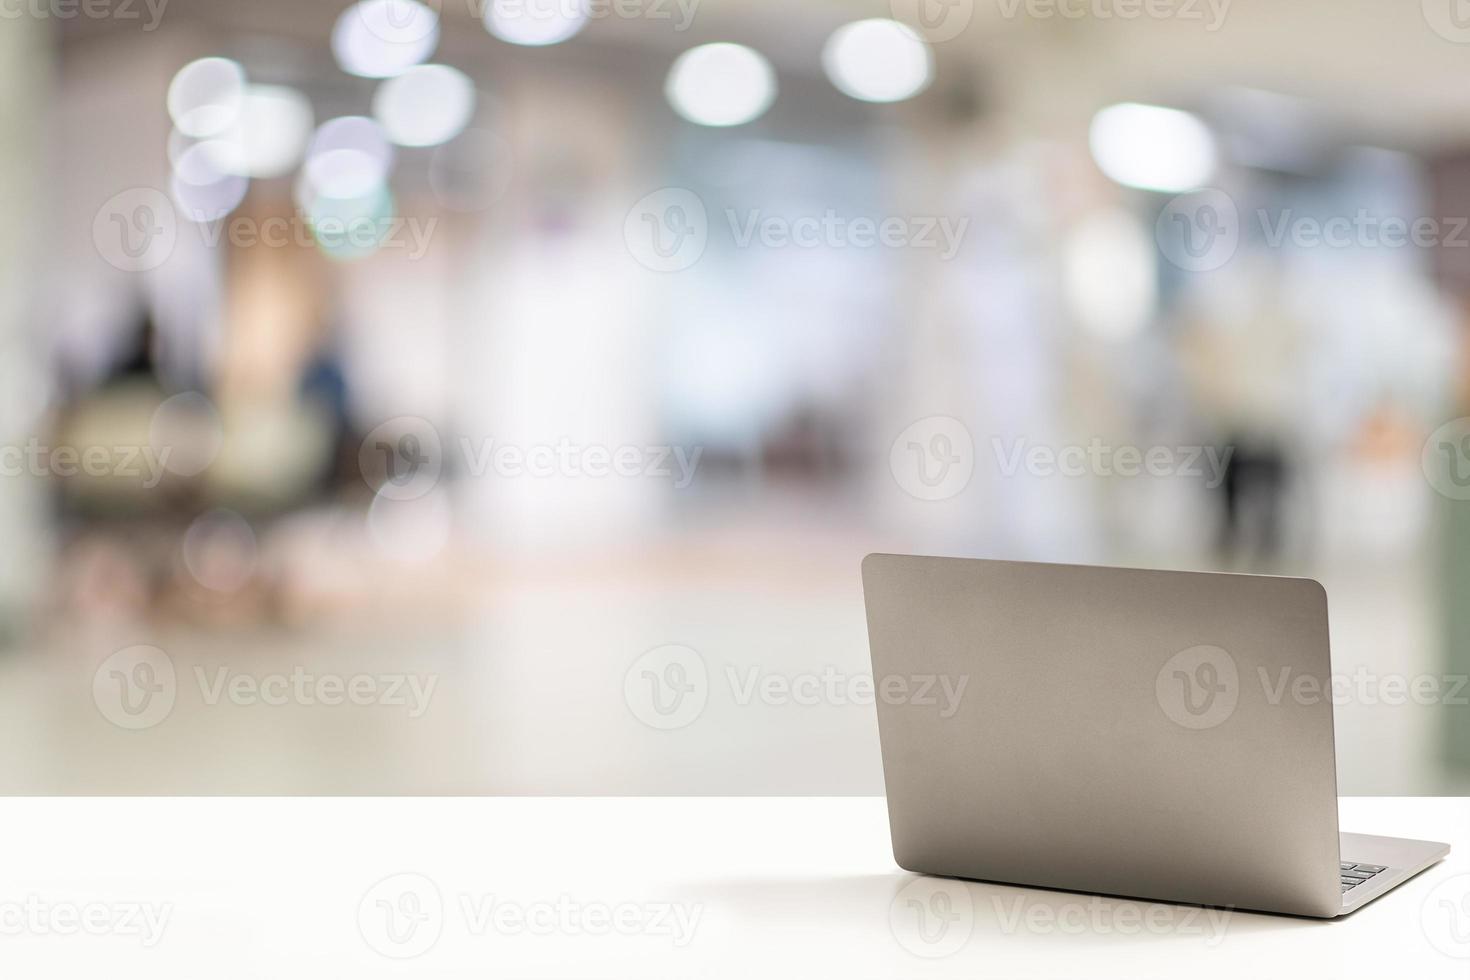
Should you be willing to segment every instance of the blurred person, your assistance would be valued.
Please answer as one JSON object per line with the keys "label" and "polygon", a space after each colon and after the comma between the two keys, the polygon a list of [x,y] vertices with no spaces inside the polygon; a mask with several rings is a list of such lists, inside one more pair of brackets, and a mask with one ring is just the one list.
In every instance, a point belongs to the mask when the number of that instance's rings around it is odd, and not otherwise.
{"label": "blurred person", "polygon": [[1304,327],[1287,304],[1280,266],[1265,256],[1243,256],[1218,275],[1229,276],[1228,288],[1237,294],[1231,306],[1202,302],[1185,327],[1178,344],[1186,378],[1204,422],[1223,436],[1219,452],[1226,465],[1223,483],[1214,493],[1217,515],[1217,551],[1223,563],[1247,569],[1268,568],[1283,557],[1289,544],[1302,542],[1306,534],[1305,515],[1292,507],[1292,495],[1300,490],[1302,474],[1293,447],[1304,439],[1301,376],[1306,355]]}
{"label": "blurred person", "polygon": [[[175,568],[175,548],[188,518],[201,507],[198,482],[169,471],[170,455],[158,452],[156,422],[170,394],[158,368],[160,336],[148,305],[140,298],[118,345],[89,371],[80,362],[95,359],[95,352],[60,351],[56,372],[63,381],[61,396],[41,437],[58,541],[57,579],[53,591],[60,625],[112,620],[142,620],[156,614],[167,601]],[[91,453],[106,461],[105,467],[74,466],[69,461]],[[177,423],[189,421],[180,414],[168,428],[176,435],[184,431]]]}
{"label": "blurred person", "polygon": [[1280,446],[1270,441],[1253,440],[1248,436],[1237,434],[1222,447],[1221,458],[1227,460],[1219,498],[1221,507],[1218,550],[1227,561],[1252,555],[1266,561],[1275,560],[1282,546],[1285,499],[1290,476],[1288,460]]}

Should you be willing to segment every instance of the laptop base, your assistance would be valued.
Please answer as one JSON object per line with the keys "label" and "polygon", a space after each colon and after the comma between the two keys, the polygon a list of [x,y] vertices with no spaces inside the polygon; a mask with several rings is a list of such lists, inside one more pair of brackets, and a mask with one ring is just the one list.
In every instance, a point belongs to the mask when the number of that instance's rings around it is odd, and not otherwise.
{"label": "laptop base", "polygon": [[1386,869],[1343,893],[1343,906],[1339,915],[1346,915],[1366,905],[1427,869],[1448,855],[1450,848],[1448,844],[1415,840],[1346,833],[1340,833],[1340,859],[1344,864],[1379,866]]}

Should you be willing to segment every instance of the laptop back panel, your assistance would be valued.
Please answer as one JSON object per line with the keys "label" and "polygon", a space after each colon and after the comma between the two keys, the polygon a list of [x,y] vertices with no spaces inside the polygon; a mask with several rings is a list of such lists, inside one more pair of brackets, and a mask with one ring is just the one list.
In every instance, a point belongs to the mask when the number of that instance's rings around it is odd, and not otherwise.
{"label": "laptop back panel", "polygon": [[1322,916],[1339,913],[1337,808],[1326,599],[1320,584],[1302,579],[882,555],[871,555],[862,566],[893,847],[898,864],[911,871],[1153,899]]}

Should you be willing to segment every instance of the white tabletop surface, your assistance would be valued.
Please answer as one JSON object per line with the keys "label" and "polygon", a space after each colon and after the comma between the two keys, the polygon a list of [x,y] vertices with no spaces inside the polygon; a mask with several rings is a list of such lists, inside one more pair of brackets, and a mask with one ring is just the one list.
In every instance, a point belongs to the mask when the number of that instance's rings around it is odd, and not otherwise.
{"label": "white tabletop surface", "polygon": [[1470,799],[1344,799],[1343,830],[1451,841],[1452,857],[1354,916],[1331,922],[1218,911],[910,876],[893,865],[881,798],[759,799],[486,799],[267,799],[7,800],[0,869],[0,974],[17,977],[230,978],[445,976],[486,978],[739,976],[926,977],[1444,977],[1470,977]]}

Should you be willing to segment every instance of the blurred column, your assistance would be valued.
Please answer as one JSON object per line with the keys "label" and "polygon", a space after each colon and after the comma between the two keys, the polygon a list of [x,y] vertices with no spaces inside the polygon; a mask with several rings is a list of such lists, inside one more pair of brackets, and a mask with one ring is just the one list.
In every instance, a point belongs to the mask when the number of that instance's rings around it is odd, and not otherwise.
{"label": "blurred column", "polygon": [[[43,367],[39,362],[36,323],[38,300],[34,286],[48,250],[37,245],[42,240],[41,209],[47,190],[41,183],[41,168],[52,67],[53,36],[46,24],[27,15],[6,18],[0,33],[0,445],[20,446],[33,432],[45,398]],[[44,545],[42,486],[36,477],[7,476],[0,478],[0,539],[6,543],[6,560],[0,563],[0,641],[8,637],[37,593]]]}
{"label": "blurred column", "polygon": [[[659,184],[659,176],[638,174],[639,118],[621,86],[595,86],[547,72],[504,84],[501,127],[517,154],[506,204],[487,214],[483,240],[472,250],[457,322],[457,414],[473,447],[538,451],[651,445],[659,440],[650,352],[652,274],[640,268],[624,246],[623,222],[633,202]],[[626,544],[656,528],[669,482],[642,477],[582,477],[558,463],[550,476],[505,476],[491,469],[468,481],[467,512],[475,531],[505,552],[573,552]]]}
{"label": "blurred column", "polygon": [[[1432,539],[1438,543],[1441,591],[1439,599],[1444,633],[1444,662],[1446,676],[1470,675],[1470,501],[1452,499],[1441,493]],[[1454,393],[1436,424],[1470,416],[1470,248],[1441,246],[1436,253],[1436,273],[1441,286],[1457,301],[1460,311],[1460,355],[1454,369]],[[1434,204],[1432,213],[1447,219],[1470,215],[1470,155],[1458,154],[1431,161]],[[1470,769],[1470,711],[1452,707],[1444,710],[1447,760],[1454,766]]]}

